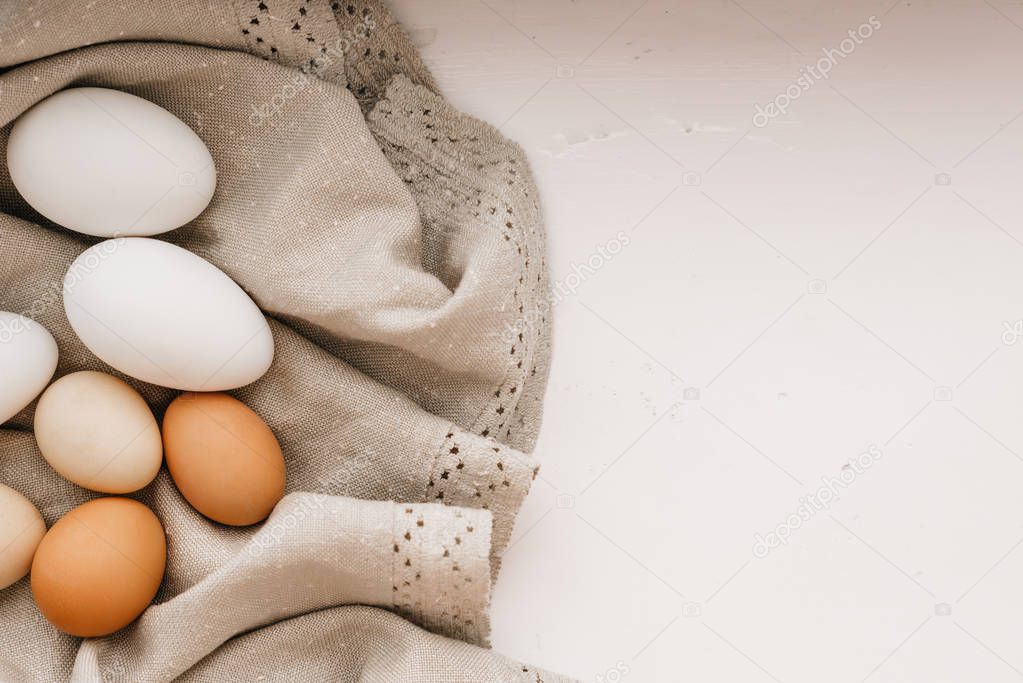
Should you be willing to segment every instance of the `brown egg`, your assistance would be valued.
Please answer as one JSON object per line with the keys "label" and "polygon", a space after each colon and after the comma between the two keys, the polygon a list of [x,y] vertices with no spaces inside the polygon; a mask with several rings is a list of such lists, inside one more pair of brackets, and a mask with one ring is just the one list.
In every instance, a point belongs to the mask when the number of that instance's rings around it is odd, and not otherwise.
{"label": "brown egg", "polygon": [[285,464],[280,446],[271,430],[256,413],[239,401],[224,393],[184,393],[172,402],[165,413],[162,427],[166,462],[170,473],[179,490],[193,507],[208,518],[227,525],[242,526],[254,524],[265,519],[284,495],[285,481]]}
{"label": "brown egg", "polygon": [[93,500],[74,509],[53,525],[38,547],[32,564],[31,589],[39,610],[57,629],[78,637],[98,637],[111,634],[130,624],[150,605],[162,581],[166,565],[167,549],[165,534],[158,517],[147,507],[131,498],[110,497]]}

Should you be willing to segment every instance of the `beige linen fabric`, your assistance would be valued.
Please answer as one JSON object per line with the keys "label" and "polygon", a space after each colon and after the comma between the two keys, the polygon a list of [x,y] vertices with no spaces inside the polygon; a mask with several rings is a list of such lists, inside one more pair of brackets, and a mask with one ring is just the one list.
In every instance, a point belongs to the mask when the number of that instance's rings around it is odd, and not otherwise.
{"label": "beige linen fabric", "polygon": [[[169,546],[168,572],[155,604],[136,624],[113,636],[84,643],[54,631],[34,608],[27,579],[0,593],[0,680],[169,680],[182,674],[193,680],[538,680],[558,679],[487,652],[489,588],[537,466],[530,456],[539,425],[550,343],[542,225],[535,188],[522,152],[490,127],[447,106],[401,29],[378,2],[147,0],[135,2],[57,0],[49,3],[0,3],[0,154],[4,155],[13,120],[35,103],[66,86],[108,86],[150,99],[185,121],[209,146],[218,170],[217,193],[207,210],[192,223],[161,237],[202,255],[244,287],[270,318],[277,356],[266,377],[233,393],[263,417],[281,441],[288,468],[287,496],[264,525],[245,529],[222,527],[200,516],[180,497],[165,471],[136,497],[151,506],[165,524]],[[61,299],[61,279],[76,256],[96,241],[52,224],[25,204],[10,182],[5,163],[0,164],[0,309],[25,314],[41,323],[56,337],[61,355],[57,375],[84,369],[113,371],[84,347],[66,322]],[[93,495],[56,476],[34,447],[31,406],[0,429],[0,481],[29,496],[50,524]],[[129,379],[161,416],[175,392]]]}
{"label": "beige linen fabric", "polygon": [[[482,681],[528,681],[532,683],[561,683],[569,679],[508,660],[482,649],[431,634],[385,611],[364,607],[340,607],[303,616],[280,624],[272,630],[244,636],[234,640],[187,672],[181,680],[198,683],[217,683],[227,680],[258,680],[261,675],[268,680],[291,680],[297,669],[305,680],[351,680],[345,662],[357,661],[363,662],[362,676],[365,681],[422,681],[432,683],[478,683]],[[269,662],[258,656],[259,648],[267,646],[293,654],[290,662]],[[325,652],[332,653],[330,657],[321,656]],[[312,634],[312,643],[305,639]]]}

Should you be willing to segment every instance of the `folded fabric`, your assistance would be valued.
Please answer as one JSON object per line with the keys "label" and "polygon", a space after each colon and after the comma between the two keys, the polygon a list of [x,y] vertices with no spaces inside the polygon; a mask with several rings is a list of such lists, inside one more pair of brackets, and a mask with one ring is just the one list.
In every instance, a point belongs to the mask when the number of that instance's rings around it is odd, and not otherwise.
{"label": "folded fabric", "polygon": [[[259,532],[237,553],[181,595],[150,608],[134,627],[108,638],[86,642],[77,659],[73,679],[87,681],[118,665],[131,681],[162,681],[179,676],[231,637],[288,617],[336,605],[372,605],[390,608],[434,630],[479,644],[488,627],[486,610],[489,587],[490,516],[488,512],[431,504],[397,504],[309,494],[294,494],[284,499]],[[122,656],[126,651],[136,655],[131,661]],[[164,477],[160,488],[173,487]],[[187,632],[185,639],[167,635]]]}
{"label": "folded fabric", "polygon": [[[318,680],[324,670],[345,681],[378,674],[385,680],[533,680],[537,673],[474,646],[487,645],[489,591],[520,506],[538,467],[528,453],[537,437],[550,350],[547,278],[539,200],[523,153],[496,130],[449,107],[402,30],[378,2],[144,0],[134,3],[65,1],[42,4],[4,3],[0,10],[0,145],[4,155],[13,120],[35,103],[68,86],[99,86],[131,92],[166,108],[196,131],[214,155],[219,181],[211,206],[193,222],[161,237],[200,254],[238,282],[268,315],[276,345],[275,363],[262,379],[233,393],[263,417],[285,451],[289,494],[264,525],[243,529],[220,526],[199,515],[181,498],[165,472],[135,497],[152,507],[166,527],[169,545],[168,573],[155,603],[136,624],[110,637],[84,643],[55,631],[35,610],[26,579],[0,593],[0,678],[23,680],[136,680],[221,680],[276,671],[290,680]],[[85,368],[113,372],[78,340],[64,315],[60,284],[72,260],[96,241],[54,225],[26,204],[12,184],[3,158],[0,168],[0,307],[41,322],[59,342],[58,376]],[[34,445],[31,406],[0,429],[0,480],[33,500],[49,524],[94,495],[69,483],[49,468]],[[161,416],[175,392],[126,378]]]}
{"label": "folded fabric", "polygon": [[[426,681],[436,683],[478,683],[482,681],[519,681],[531,683],[567,683],[571,679],[497,656],[486,650],[429,633],[383,610],[355,606],[335,608],[309,614],[233,640],[187,672],[181,681],[217,683],[228,680],[405,681]],[[266,652],[288,652],[288,661],[266,656]]]}

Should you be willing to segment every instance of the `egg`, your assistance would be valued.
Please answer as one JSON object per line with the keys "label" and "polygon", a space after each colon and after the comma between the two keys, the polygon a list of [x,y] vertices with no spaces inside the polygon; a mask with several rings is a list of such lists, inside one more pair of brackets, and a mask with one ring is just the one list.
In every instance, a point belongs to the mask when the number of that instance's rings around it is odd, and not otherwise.
{"label": "egg", "polygon": [[58,350],[54,339],[43,326],[27,317],[7,312],[0,312],[0,423],[5,422],[18,413],[36,398],[50,380],[57,366]]}
{"label": "egg", "polygon": [[204,143],[187,125],[162,107],[129,93],[104,88],[84,87],[64,90],[41,101],[19,117],[11,130],[7,148],[7,163],[12,181],[23,198],[43,216],[62,226],[92,236],[145,236],[169,231],[191,221],[203,211],[213,197],[216,181],[213,159]]}
{"label": "egg", "polygon": [[186,391],[221,391],[247,385],[262,376],[273,362],[274,344],[268,324],[255,303],[227,275],[197,255],[167,242],[139,237],[110,240],[95,245],[84,251],[72,264],[64,278],[64,305],[68,320],[83,343],[100,359],[127,375],[149,383]]}
{"label": "egg", "polygon": [[0,591],[15,583],[28,574],[38,545],[46,533],[45,523],[39,512],[31,502],[21,494],[7,486],[0,484]]}
{"label": "egg", "polygon": [[83,371],[64,376],[49,386],[40,398],[35,411],[34,432],[39,449],[45,459],[58,473],[79,486],[99,492],[118,494],[133,492],[149,484],[157,474],[162,462],[162,437],[155,418],[145,400],[125,382],[108,374],[92,371]]}
{"label": "egg", "polygon": [[60,631],[79,637],[101,637],[120,630],[138,618],[153,600],[163,579],[167,555],[166,538],[159,519],[148,507],[132,499],[109,496],[90,501],[74,509],[58,521],[43,538],[36,551],[31,570],[31,590],[37,606],[45,618]]}
{"label": "egg", "polygon": [[224,393],[186,393],[175,399],[165,413],[162,427],[167,465],[172,478],[185,499],[200,513],[213,520],[227,525],[242,526],[254,524],[265,519],[284,495],[285,483],[285,464],[280,446],[272,431],[258,415],[238,400]]}

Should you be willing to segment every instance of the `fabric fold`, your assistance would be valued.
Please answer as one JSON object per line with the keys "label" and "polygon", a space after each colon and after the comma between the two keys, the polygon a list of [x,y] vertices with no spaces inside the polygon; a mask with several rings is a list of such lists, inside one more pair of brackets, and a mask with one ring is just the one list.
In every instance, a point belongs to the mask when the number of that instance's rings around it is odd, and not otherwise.
{"label": "fabric fold", "polygon": [[77,655],[72,681],[101,680],[103,671],[120,667],[127,681],[164,681],[177,677],[235,635],[297,615],[337,605],[366,605],[390,608],[437,633],[484,645],[489,597],[489,512],[443,506],[361,501],[339,497],[300,493],[286,497],[259,531],[229,560],[184,592],[149,609],[132,628],[110,637],[85,641]]}
{"label": "fabric fold", "polygon": [[[276,624],[274,628],[241,636],[228,643],[184,674],[180,680],[191,683],[220,683],[226,680],[294,680],[298,678],[311,681],[422,681],[452,683],[479,683],[483,681],[506,683],[568,683],[571,679],[505,658],[483,649],[425,631],[389,612],[368,607],[340,607],[316,612]],[[288,661],[266,656],[267,651],[290,653]],[[108,677],[102,680],[122,680]]]}
{"label": "fabric fold", "polygon": [[[410,188],[428,232],[439,236],[449,262],[457,256],[451,240],[474,240],[490,245],[460,261],[463,281],[481,283],[495,280],[507,283],[490,326],[479,325],[488,331],[480,346],[498,349],[508,362],[504,371],[481,399],[484,409],[474,416],[461,414],[462,421],[472,421],[471,430],[527,451],[532,450],[539,429],[551,351],[551,294],[546,259],[542,212],[529,164],[521,148],[488,124],[458,112],[435,93],[400,74],[390,80],[382,98],[368,116],[369,126],[391,163]],[[443,414],[449,409],[439,400],[425,406]]]}
{"label": "fabric fold", "polygon": [[[287,664],[279,648],[300,634],[310,647],[295,659],[296,680],[318,680],[306,673],[337,665],[341,680],[358,680],[364,672],[384,672],[383,680],[410,680],[413,660],[445,680],[517,680],[531,670],[487,652],[489,589],[538,465],[530,455],[538,432],[550,350],[549,296],[540,205],[524,153],[497,130],[447,106],[417,52],[389,12],[376,0],[336,3],[323,0],[138,0],[127,13],[120,1],[9,3],[0,8],[0,306],[41,322],[58,341],[58,376],[85,369],[114,373],[139,390],[159,418],[177,392],[125,378],[94,356],[76,337],[63,311],[62,280],[72,261],[95,240],[55,225],[32,209],[16,191],[6,170],[6,146],[14,119],[35,103],[68,86],[110,87],[141,96],[167,109],[191,127],[210,149],[219,175],[214,201],[194,222],[159,237],[201,255],[235,280],[267,314],[276,345],[275,363],[263,378],[232,393],[261,416],[279,439],[286,459],[288,496],[264,525],[232,529],[203,518],[184,501],[165,471],[135,497],[153,508],[165,526],[170,551],[167,572],[157,600],[140,621],[110,638],[86,642],[58,633],[37,613],[26,579],[0,594],[0,679],[81,680],[161,680],[241,675],[252,652],[265,673]],[[50,524],[95,495],[63,480],[42,459],[31,436],[33,405],[0,428],[0,480],[33,500]],[[352,633],[361,618],[369,625],[335,660],[333,632]]]}

